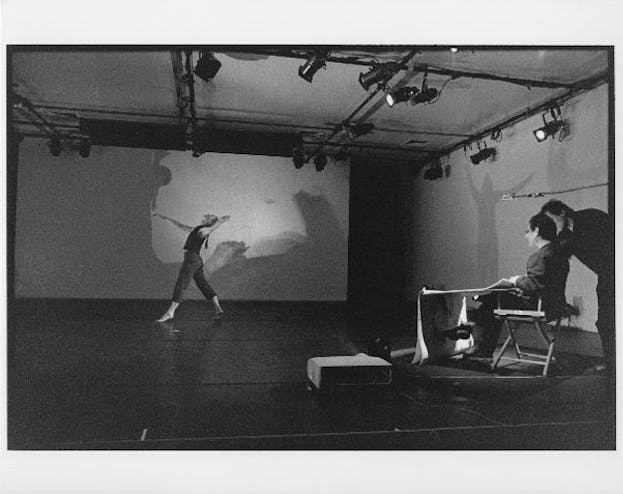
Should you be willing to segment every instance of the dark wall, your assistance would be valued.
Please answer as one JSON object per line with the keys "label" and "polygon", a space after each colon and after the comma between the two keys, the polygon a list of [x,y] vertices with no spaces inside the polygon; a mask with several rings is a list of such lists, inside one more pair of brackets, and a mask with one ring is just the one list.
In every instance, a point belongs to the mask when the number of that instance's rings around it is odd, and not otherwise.
{"label": "dark wall", "polygon": [[393,311],[406,308],[414,297],[411,293],[413,257],[413,215],[416,199],[414,193],[415,165],[385,163],[355,162],[351,165],[350,188],[349,232],[348,297],[349,307],[355,312],[363,314]]}

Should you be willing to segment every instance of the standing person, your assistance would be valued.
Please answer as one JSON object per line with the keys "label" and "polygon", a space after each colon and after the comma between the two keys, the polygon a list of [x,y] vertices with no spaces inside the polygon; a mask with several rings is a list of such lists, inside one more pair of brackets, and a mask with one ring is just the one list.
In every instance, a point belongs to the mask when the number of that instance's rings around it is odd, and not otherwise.
{"label": "standing person", "polygon": [[220,318],[224,312],[220,305],[217,295],[207,281],[204,271],[204,264],[200,252],[203,246],[207,247],[209,235],[224,222],[229,220],[229,216],[218,217],[211,214],[206,214],[200,224],[194,228],[158,213],[153,214],[170,222],[185,231],[190,232],[183,247],[185,251],[184,258],[174,289],[171,303],[168,309],[156,322],[164,322],[174,318],[174,314],[181,302],[184,293],[192,277],[206,299],[211,300],[216,312],[215,318]]}
{"label": "standing person", "polygon": [[607,213],[597,209],[587,209],[575,211],[564,203],[558,200],[551,200],[542,206],[541,211],[553,219],[557,227],[558,237],[561,245],[568,255],[573,255],[597,275],[597,285],[596,289],[598,308],[596,326],[598,330],[602,344],[604,359],[604,363],[594,367],[595,371],[601,372],[609,369],[613,374],[615,370],[615,321],[614,298],[614,251],[612,229],[610,219]]}
{"label": "standing person", "polygon": [[[500,293],[502,307],[506,308],[527,309],[535,309],[539,298],[542,300],[542,306],[548,320],[552,320],[567,309],[565,297],[565,287],[569,269],[568,259],[556,240],[556,224],[542,212],[529,219],[529,227],[524,233],[530,247],[536,247],[537,251],[528,258],[525,274],[503,278],[490,287],[516,289],[517,295],[510,293]],[[476,310],[474,338],[476,345],[474,351],[465,355],[469,357],[492,358],[497,342],[503,323],[495,318],[494,311],[498,304],[498,294],[492,293],[477,298],[483,304]]]}

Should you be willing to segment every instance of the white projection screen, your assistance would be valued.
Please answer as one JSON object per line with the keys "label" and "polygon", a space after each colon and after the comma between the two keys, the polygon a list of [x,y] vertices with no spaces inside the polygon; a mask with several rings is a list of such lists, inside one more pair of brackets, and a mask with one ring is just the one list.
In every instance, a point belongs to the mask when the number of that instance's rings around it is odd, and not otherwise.
{"label": "white projection screen", "polygon": [[[343,163],[330,161],[322,172],[316,171],[312,163],[295,170],[291,158],[210,153],[195,158],[188,152],[94,146],[88,159],[70,151],[53,158],[43,140],[25,139],[20,146],[16,228],[16,292],[19,297],[130,298],[169,298],[183,257],[183,246],[187,233],[152,213],[156,212],[195,227],[207,212],[232,218],[212,234],[203,255],[207,277],[221,298],[227,300],[346,300],[349,185],[349,167]],[[201,298],[199,291],[191,284],[185,298]]]}

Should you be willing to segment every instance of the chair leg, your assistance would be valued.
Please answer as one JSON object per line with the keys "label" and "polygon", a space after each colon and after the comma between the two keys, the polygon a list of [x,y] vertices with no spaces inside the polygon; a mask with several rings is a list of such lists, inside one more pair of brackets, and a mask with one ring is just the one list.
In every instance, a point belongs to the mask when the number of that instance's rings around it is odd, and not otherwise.
{"label": "chair leg", "polygon": [[492,372],[496,369],[498,364],[510,343],[512,341],[516,343],[513,337],[512,330],[511,332],[510,326],[507,320],[505,318],[504,323],[504,327],[508,330],[508,335],[500,351],[496,357],[492,365]]}
{"label": "chair leg", "polygon": [[522,359],[522,352],[517,341],[515,331],[510,324],[511,323],[507,323],[509,332],[512,338],[512,340],[516,354],[518,359]]}
{"label": "chair leg", "polygon": [[548,346],[548,352],[545,361],[545,363],[542,375],[547,377],[547,375],[551,361],[553,354],[554,346],[554,342],[552,341]]}
{"label": "chair leg", "polygon": [[[556,322],[554,329],[551,336],[548,340],[549,342],[548,347],[548,351],[543,372],[543,376],[547,376],[550,364],[553,358],[553,355],[555,342],[561,326],[561,319],[559,318]],[[539,324],[540,331],[545,334],[543,330]]]}

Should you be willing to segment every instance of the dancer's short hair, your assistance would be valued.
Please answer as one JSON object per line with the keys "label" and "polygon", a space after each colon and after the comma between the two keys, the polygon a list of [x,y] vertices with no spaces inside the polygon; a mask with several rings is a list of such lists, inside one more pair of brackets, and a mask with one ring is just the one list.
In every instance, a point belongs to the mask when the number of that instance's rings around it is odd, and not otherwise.
{"label": "dancer's short hair", "polygon": [[219,218],[215,215],[210,213],[207,213],[203,216],[207,217],[206,227],[207,226],[212,226],[217,223]]}

